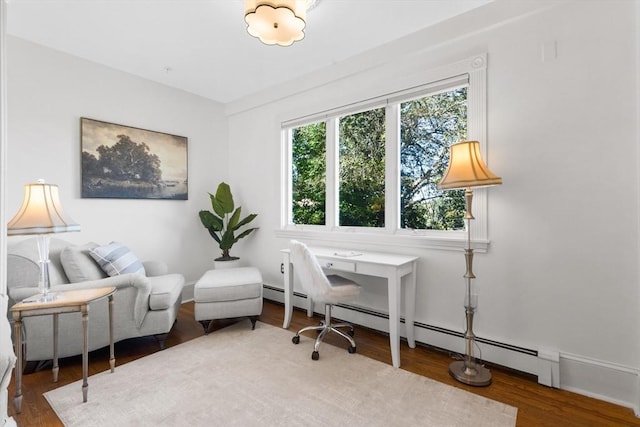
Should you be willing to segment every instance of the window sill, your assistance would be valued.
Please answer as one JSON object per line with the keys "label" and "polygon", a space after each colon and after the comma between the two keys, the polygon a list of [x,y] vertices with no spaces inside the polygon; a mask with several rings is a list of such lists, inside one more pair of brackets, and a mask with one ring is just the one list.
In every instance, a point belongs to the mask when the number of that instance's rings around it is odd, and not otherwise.
{"label": "window sill", "polygon": [[[281,229],[275,230],[276,237],[284,239],[297,239],[323,246],[338,244],[368,244],[403,247],[412,247],[416,248],[459,251],[466,248],[466,234],[462,232],[453,232],[451,236],[442,236],[426,235],[421,232],[409,233],[392,233],[379,230],[381,232],[366,232],[359,230],[348,229],[351,231],[341,230],[330,231],[321,228],[308,226],[289,229]],[[472,240],[472,248],[477,252],[482,253],[487,251],[490,241]]]}

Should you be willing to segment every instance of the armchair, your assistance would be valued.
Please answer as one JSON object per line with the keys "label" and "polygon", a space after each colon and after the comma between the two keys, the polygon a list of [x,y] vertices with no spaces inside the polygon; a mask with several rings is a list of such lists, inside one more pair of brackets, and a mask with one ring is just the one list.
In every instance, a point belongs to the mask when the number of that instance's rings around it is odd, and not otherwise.
{"label": "armchair", "polygon": [[[52,291],[60,291],[113,286],[117,288],[114,298],[114,342],[134,337],[155,336],[160,344],[160,349],[164,348],[164,342],[174,323],[180,306],[184,277],[179,274],[167,274],[167,266],[161,262],[143,262],[147,275],[133,274],[124,274],[108,278],[89,254],[89,249],[98,246],[94,243],[78,246],[59,239],[51,239],[49,257],[50,261],[49,272]],[[36,238],[9,243],[7,261],[7,276],[9,307],[29,296],[39,293],[38,286],[39,268]],[[53,356],[52,316],[39,316],[24,319],[23,327],[25,348],[23,353],[27,362],[50,360]],[[59,316],[59,357],[66,357],[81,354],[83,345],[79,313],[70,313]],[[105,300],[100,300],[90,304],[89,341],[89,352],[109,345],[108,311]]]}

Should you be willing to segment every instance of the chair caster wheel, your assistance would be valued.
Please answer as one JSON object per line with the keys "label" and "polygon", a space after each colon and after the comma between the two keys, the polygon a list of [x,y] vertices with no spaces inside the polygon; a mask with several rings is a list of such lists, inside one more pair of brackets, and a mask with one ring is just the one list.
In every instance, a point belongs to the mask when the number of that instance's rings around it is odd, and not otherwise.
{"label": "chair caster wheel", "polygon": [[299,344],[300,340],[300,336],[299,335],[295,335],[292,339],[292,343],[295,344]]}
{"label": "chair caster wheel", "polygon": [[317,351],[313,351],[311,356],[312,360],[318,360],[319,358],[319,352]]}
{"label": "chair caster wheel", "polygon": [[348,348],[348,352],[349,354],[353,354],[356,353],[356,347],[354,346],[349,346]]}
{"label": "chair caster wheel", "polygon": [[354,337],[355,333],[356,332],[352,329],[347,332],[347,333],[350,337]]}

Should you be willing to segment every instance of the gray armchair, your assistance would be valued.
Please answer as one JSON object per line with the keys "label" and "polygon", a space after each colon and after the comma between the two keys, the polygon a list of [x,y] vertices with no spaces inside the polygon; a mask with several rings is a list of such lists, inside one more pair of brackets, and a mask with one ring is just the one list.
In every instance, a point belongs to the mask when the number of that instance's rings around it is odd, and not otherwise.
{"label": "gray armchair", "polygon": [[[49,256],[51,291],[59,291],[112,286],[117,288],[114,298],[114,342],[134,337],[155,336],[163,349],[164,342],[174,323],[180,306],[184,277],[179,274],[167,274],[167,266],[161,262],[143,262],[147,275],[130,274],[108,277],[89,254],[89,250],[97,245],[93,243],[77,246],[59,239],[51,239]],[[38,293],[39,265],[36,239],[31,239],[9,243],[7,261],[7,281],[10,306],[23,299]],[[25,361],[30,362],[53,359],[53,345],[52,316],[40,316],[23,319]],[[59,358],[81,354],[83,345],[82,323],[79,313],[68,313],[59,316]],[[91,302],[89,314],[89,351],[109,345],[108,311],[107,299]]]}

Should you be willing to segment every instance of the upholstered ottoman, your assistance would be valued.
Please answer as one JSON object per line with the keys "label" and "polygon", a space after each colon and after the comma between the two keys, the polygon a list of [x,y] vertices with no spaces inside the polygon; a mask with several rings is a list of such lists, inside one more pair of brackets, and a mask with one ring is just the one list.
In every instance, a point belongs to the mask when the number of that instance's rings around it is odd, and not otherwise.
{"label": "upholstered ottoman", "polygon": [[196,320],[200,322],[205,330],[205,334],[209,334],[209,328],[212,320],[242,317],[249,317],[252,323],[252,329],[254,329],[256,320],[262,311],[263,301],[263,289],[262,278],[259,270],[253,267],[241,267],[207,271],[196,283],[194,289],[194,300],[195,304],[194,315]]}

